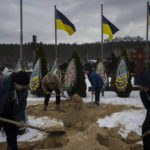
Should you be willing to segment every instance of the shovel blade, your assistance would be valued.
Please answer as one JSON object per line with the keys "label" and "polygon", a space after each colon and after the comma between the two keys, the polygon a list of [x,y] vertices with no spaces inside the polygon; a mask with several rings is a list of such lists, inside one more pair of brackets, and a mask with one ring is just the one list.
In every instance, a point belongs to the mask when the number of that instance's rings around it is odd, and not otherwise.
{"label": "shovel blade", "polygon": [[47,128],[44,130],[48,133],[55,134],[64,134],[65,132],[65,130],[63,126],[52,126]]}

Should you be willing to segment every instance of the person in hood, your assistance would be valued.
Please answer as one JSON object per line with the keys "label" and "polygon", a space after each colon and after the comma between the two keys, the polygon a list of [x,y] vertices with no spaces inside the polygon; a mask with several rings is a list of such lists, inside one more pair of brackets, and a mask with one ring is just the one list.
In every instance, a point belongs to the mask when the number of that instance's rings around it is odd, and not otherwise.
{"label": "person in hood", "polygon": [[90,82],[92,86],[92,90],[91,94],[95,94],[95,104],[99,105],[100,99],[100,93],[104,84],[103,80],[100,75],[99,75],[95,72],[93,72],[91,66],[85,66],[84,71],[85,69],[85,74],[87,75]]}
{"label": "person in hood", "polygon": [[56,94],[56,110],[59,110],[60,108],[60,94],[61,92],[63,97],[64,96],[63,83],[62,85],[60,78],[59,80],[58,76],[52,73],[48,72],[43,78],[42,81],[42,88],[45,94],[44,107],[44,111],[48,110],[47,109],[48,104],[52,91],[54,90]]}
{"label": "person in hood", "polygon": [[[146,71],[142,71],[136,78],[135,83],[137,85],[140,87],[140,94],[141,100],[144,106],[147,111],[145,119],[142,126],[142,135],[148,131],[150,131],[150,73],[149,75]],[[149,134],[143,137],[143,146],[144,150],[150,150],[150,134]]]}
{"label": "person in hood", "polygon": [[8,123],[7,123],[0,121],[0,130],[3,126],[4,131],[6,135],[7,143],[7,150],[18,150],[17,141],[17,135],[19,127],[21,127],[25,126],[24,125],[25,115],[26,102],[28,94],[28,92],[27,88],[29,84],[30,79],[26,72],[22,71],[19,72],[15,73],[13,73],[7,77],[0,77],[0,117],[13,120],[19,122],[20,126],[18,127],[15,125]]}

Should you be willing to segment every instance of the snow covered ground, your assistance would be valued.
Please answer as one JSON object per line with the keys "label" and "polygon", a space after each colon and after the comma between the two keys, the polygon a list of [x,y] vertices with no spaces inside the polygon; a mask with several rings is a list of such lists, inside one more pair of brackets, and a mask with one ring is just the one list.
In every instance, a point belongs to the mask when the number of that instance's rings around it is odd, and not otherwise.
{"label": "snow covered ground", "polygon": [[[104,97],[101,96],[101,100],[100,101],[101,103],[110,104],[120,105],[120,104],[124,105],[128,105],[142,108],[139,110],[128,110],[112,114],[111,116],[106,116],[106,117],[102,119],[98,119],[97,122],[101,127],[106,127],[110,128],[118,126],[119,123],[122,127],[121,129],[120,127],[119,134],[120,134],[124,137],[126,137],[130,131],[134,131],[140,135],[141,135],[141,126],[145,117],[145,114],[146,112],[140,99],[139,92],[140,91],[133,91],[128,98],[123,98],[117,97],[116,92],[106,91]],[[18,141],[32,141],[42,139],[45,134],[32,129],[28,129],[27,133],[21,136],[18,136]],[[45,121],[47,124],[47,121],[49,125],[60,124],[62,124],[62,122],[54,120],[51,120],[46,117],[39,118],[35,118],[31,116],[29,116],[28,119],[29,124],[40,127],[44,126]],[[29,93],[28,100],[31,104],[32,102],[33,101],[43,101],[44,99],[44,97],[38,98]],[[91,96],[90,92],[87,91],[87,97],[83,99],[85,103],[86,102],[90,102],[91,100]],[[5,136],[3,136],[0,132],[0,142],[5,141]],[[86,78],[87,87],[91,86],[90,85],[89,81]],[[52,100],[54,100],[54,96],[53,95]]]}
{"label": "snow covered ground", "polygon": [[[121,98],[116,96],[118,95],[114,92],[110,91],[106,91],[105,93],[104,91],[104,96],[105,97],[101,96],[100,101],[101,103],[110,104],[121,105],[119,104],[134,106],[144,108],[142,103],[140,99],[139,92],[140,91],[132,91],[130,95],[130,97],[126,98]],[[30,101],[44,101],[44,97],[37,97],[31,94],[29,90],[29,95],[27,100]],[[89,93],[88,89],[87,87],[87,95],[86,98],[83,98],[84,102],[90,102],[92,98],[92,96],[90,92]],[[88,79],[86,77],[86,82],[87,86],[88,87],[92,86],[91,85]],[[52,101],[56,98],[53,97],[55,97],[53,94],[51,99]],[[66,91],[65,94],[66,95],[67,95]]]}
{"label": "snow covered ground", "polygon": [[127,110],[125,111],[124,111],[112,114],[111,116],[108,116],[103,119],[98,119],[97,122],[98,123],[100,127],[106,127],[111,128],[115,127],[120,126],[122,127],[120,128],[118,133],[123,137],[126,138],[129,132],[132,131],[136,132],[137,134],[141,135],[141,126],[143,122],[145,114],[146,113],[145,110]]}
{"label": "snow covered ground", "polygon": [[[110,104],[114,104],[118,105],[122,104],[125,105],[129,105],[143,108],[140,110],[127,110],[122,112],[118,112],[106,117],[102,119],[98,119],[97,122],[98,123],[100,127],[106,127],[110,128],[118,126],[118,124],[120,124],[122,128],[120,128],[119,133],[120,134],[124,137],[126,137],[130,131],[134,131],[140,135],[141,135],[141,126],[145,117],[146,113],[145,109],[144,109],[139,96],[139,91],[133,91],[130,96],[129,98],[120,98],[116,96],[116,93],[108,91],[106,91],[104,97],[101,96],[101,103]],[[41,132],[32,129],[28,129],[26,134],[22,135],[23,136],[18,136],[18,141],[32,141],[42,139],[45,134]],[[49,125],[62,124],[62,122],[54,120],[51,120],[46,117],[38,118],[34,118],[33,116],[29,116],[28,119],[29,124],[40,127],[44,127],[44,123],[48,123]],[[28,101],[32,102],[33,101],[43,101],[44,99],[44,97],[38,98],[30,94],[29,93]],[[84,98],[84,101],[87,102],[91,101],[91,95],[92,94],[88,93],[86,98]],[[0,134],[0,142],[5,141],[5,136],[2,136],[1,132]],[[52,98],[53,100],[55,99],[53,98]]]}

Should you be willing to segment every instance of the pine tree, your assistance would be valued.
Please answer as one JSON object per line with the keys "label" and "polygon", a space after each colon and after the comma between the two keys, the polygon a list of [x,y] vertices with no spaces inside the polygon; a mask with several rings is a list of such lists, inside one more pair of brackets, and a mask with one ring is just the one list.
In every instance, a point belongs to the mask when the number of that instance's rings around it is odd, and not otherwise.
{"label": "pine tree", "polygon": [[72,59],[73,57],[76,61],[77,76],[77,80],[75,85],[71,91],[71,92],[68,93],[71,97],[73,94],[77,94],[81,96],[82,97],[86,97],[86,89],[85,76],[83,70],[83,66],[81,62],[80,58],[77,52],[75,51],[74,51],[70,59],[69,58],[69,63]]}
{"label": "pine tree", "polygon": [[[41,59],[41,80],[42,82],[42,79],[46,74],[48,72],[47,65],[47,61],[45,55],[45,51],[42,43],[40,43],[39,47],[36,52],[36,55],[34,64],[35,66],[35,64],[40,57]],[[41,82],[40,83],[40,87],[34,92],[31,93],[34,94],[38,96],[39,96],[39,97],[44,95],[44,93],[41,87]]]}
{"label": "pine tree", "polygon": [[40,43],[39,47],[36,52],[36,57],[34,65],[36,63],[39,58],[41,58],[41,69],[42,77],[44,77],[44,74],[45,76],[48,71],[47,66],[47,62],[45,54],[45,50],[42,43]]}
{"label": "pine tree", "polygon": [[[130,70],[129,62],[129,58],[128,60],[126,49],[125,51],[124,49],[120,57],[121,60],[121,56],[124,56],[127,68],[128,74],[128,83],[126,88],[125,91],[118,91],[116,87],[115,90],[117,94],[117,96],[122,97],[129,97],[130,94],[132,90],[131,78],[131,74],[129,70]],[[117,69],[116,67],[116,71],[117,73]]]}
{"label": "pine tree", "polygon": [[115,71],[117,67],[118,62],[118,58],[113,52],[111,55],[112,60],[111,64],[111,68],[110,68],[112,73],[115,73]]}
{"label": "pine tree", "polygon": [[118,62],[118,58],[119,59],[114,53],[111,53],[111,60],[112,60],[110,65],[111,79],[111,87],[114,87],[115,85],[115,75]]}

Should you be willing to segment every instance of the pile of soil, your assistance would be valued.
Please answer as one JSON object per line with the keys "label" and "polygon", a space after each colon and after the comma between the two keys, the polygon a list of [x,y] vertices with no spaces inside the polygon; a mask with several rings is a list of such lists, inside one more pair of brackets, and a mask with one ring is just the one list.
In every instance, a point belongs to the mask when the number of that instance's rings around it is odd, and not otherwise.
{"label": "pile of soil", "polygon": [[[50,102],[48,106],[48,111],[43,111],[43,104],[32,105],[28,106],[27,110],[27,114],[32,116],[39,117],[47,116],[52,119],[54,118],[58,120],[63,120],[66,132],[65,134],[49,134],[45,139],[41,141],[29,142],[18,142],[19,146],[19,150],[78,150],[133,150],[142,150],[142,145],[136,144],[134,140],[139,138],[139,134],[131,133],[128,135],[127,139],[123,139],[117,132],[119,129],[119,127],[109,129],[107,128],[101,128],[96,124],[97,118],[103,118],[106,116],[112,115],[112,113],[119,112],[130,109],[138,110],[139,108],[131,106],[121,105],[101,104],[100,106],[94,105],[92,106],[87,103],[84,103],[82,99],[79,95],[75,94],[72,98],[73,99],[61,101],[61,106],[60,111],[56,111],[54,102]],[[6,143],[0,143],[1,150],[6,150]]]}

